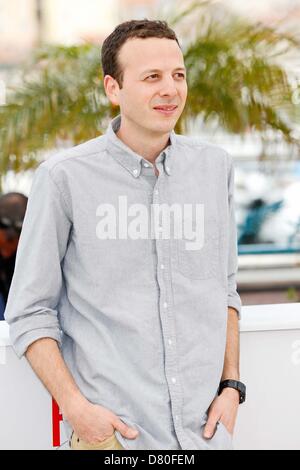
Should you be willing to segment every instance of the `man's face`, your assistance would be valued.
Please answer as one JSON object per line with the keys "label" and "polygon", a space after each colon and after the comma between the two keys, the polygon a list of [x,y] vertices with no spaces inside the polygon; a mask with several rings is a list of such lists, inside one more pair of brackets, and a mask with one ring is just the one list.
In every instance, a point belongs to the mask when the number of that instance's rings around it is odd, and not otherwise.
{"label": "man's face", "polygon": [[120,106],[121,115],[134,126],[159,134],[169,133],[174,127],[184,108],[187,95],[187,89],[186,74],[182,52],[175,40],[160,38],[149,38],[143,39],[135,38],[127,41],[120,50],[118,59],[123,71],[123,82],[121,90],[117,84],[114,97],[112,101]]}
{"label": "man's face", "polygon": [[17,249],[18,243],[18,237],[12,238],[14,239],[9,239],[7,236],[6,230],[0,229],[0,257],[5,258],[9,258],[14,255]]}

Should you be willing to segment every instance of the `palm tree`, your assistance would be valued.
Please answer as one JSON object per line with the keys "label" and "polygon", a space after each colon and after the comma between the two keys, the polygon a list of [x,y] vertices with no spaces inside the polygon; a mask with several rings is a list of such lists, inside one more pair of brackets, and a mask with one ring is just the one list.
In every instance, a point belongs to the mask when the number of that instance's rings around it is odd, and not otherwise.
{"label": "palm tree", "polygon": [[[294,135],[294,128],[290,118],[294,112],[292,96],[293,90],[286,71],[279,59],[287,52],[299,48],[299,42],[292,36],[261,24],[248,23],[228,14],[226,21],[217,19],[212,13],[209,1],[195,3],[168,21],[183,33],[189,28],[189,35],[184,34],[183,49],[188,74],[189,96],[185,110],[176,127],[177,132],[187,131],[191,120],[201,117],[205,123],[214,120],[226,131],[242,135],[253,130],[259,131],[263,140],[269,139],[270,130],[281,140],[298,149],[300,144]],[[22,74],[22,86],[10,90],[6,106],[0,106],[0,175],[5,175],[8,170],[20,171],[35,167],[39,160],[41,150],[54,148],[66,140],[76,144],[100,134],[118,110],[112,107],[106,97],[103,86],[99,47],[93,44],[74,46],[46,46],[35,53],[31,61],[24,68]]]}
{"label": "palm tree", "polygon": [[[299,150],[299,142],[293,136],[294,132],[291,117],[295,111],[293,100],[294,91],[284,67],[279,61],[290,51],[299,51],[300,41],[288,33],[282,33],[260,23],[251,23],[231,15],[226,15],[222,7],[205,0],[195,2],[188,8],[173,19],[172,23],[182,27],[182,34],[188,38],[191,34],[191,24],[197,25],[194,40],[186,43],[184,52],[189,82],[189,94],[186,110],[178,127],[185,130],[189,120],[202,116],[204,124],[212,120],[228,132],[242,135],[252,131],[259,131],[262,140],[268,141],[271,135],[276,135]],[[185,26],[181,26],[185,19]],[[193,14],[193,23],[190,19]]]}

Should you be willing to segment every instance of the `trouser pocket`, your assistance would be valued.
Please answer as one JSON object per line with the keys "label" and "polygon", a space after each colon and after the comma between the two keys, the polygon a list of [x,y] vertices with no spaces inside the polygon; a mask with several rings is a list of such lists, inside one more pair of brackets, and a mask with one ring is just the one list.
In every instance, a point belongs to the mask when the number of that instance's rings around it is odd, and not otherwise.
{"label": "trouser pocket", "polygon": [[74,431],[73,432],[70,439],[70,448],[73,450],[124,450],[124,449],[116,438],[115,433],[104,440],[100,442],[94,443],[88,443],[78,437]]}

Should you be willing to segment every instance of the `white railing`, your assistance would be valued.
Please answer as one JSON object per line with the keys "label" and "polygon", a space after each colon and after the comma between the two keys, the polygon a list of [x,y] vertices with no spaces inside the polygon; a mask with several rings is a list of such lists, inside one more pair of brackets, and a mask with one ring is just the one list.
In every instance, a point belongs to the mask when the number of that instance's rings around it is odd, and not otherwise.
{"label": "white railing", "polygon": [[[295,449],[300,450],[300,432],[299,428],[300,406],[300,304],[287,304],[248,306],[243,307],[240,325],[241,333],[241,380],[247,384],[247,401],[240,408],[235,431],[234,444],[235,449]],[[15,354],[9,340],[7,323],[0,321],[0,449],[51,449],[64,446],[65,438],[63,426],[60,421],[59,410],[53,405],[51,397],[36,376],[25,358],[19,360]]]}

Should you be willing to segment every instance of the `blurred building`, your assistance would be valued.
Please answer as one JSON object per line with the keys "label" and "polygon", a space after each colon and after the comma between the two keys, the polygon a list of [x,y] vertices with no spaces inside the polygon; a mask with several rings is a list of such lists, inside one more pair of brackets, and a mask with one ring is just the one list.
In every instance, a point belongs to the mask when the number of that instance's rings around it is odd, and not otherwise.
{"label": "blurred building", "polygon": [[41,10],[41,27],[42,31],[41,38],[42,42],[55,43],[72,44],[84,41],[102,41],[105,36],[110,32],[114,25],[116,20],[118,9],[118,1],[114,0],[107,1],[103,0],[40,0]]}
{"label": "blurred building", "polygon": [[[0,0],[0,32],[1,36],[0,51],[0,64],[5,65],[20,63],[33,48],[43,43],[53,43],[72,44],[87,41],[101,42],[118,22],[133,18],[143,18],[149,16],[153,16],[162,3],[161,0],[109,0],[109,2],[101,0]],[[164,4],[171,3],[165,0]]]}
{"label": "blurred building", "polygon": [[[170,12],[174,14],[195,1],[191,0],[108,0],[49,0],[0,0],[0,33],[1,37],[0,50],[0,64],[16,64],[23,60],[32,49],[42,43],[57,43],[70,44],[86,41],[101,42],[117,23],[130,19],[168,17]],[[300,0],[254,0],[250,2],[241,2],[237,0],[219,0],[218,4],[222,4],[227,8],[243,16],[271,24],[284,18],[289,26],[294,29],[299,26],[300,12]]]}
{"label": "blurred building", "polygon": [[0,0],[0,34],[1,38],[0,47],[0,64],[10,64],[19,62],[25,58],[28,53],[37,44],[38,31],[37,12],[36,8],[37,4],[36,0]]}

